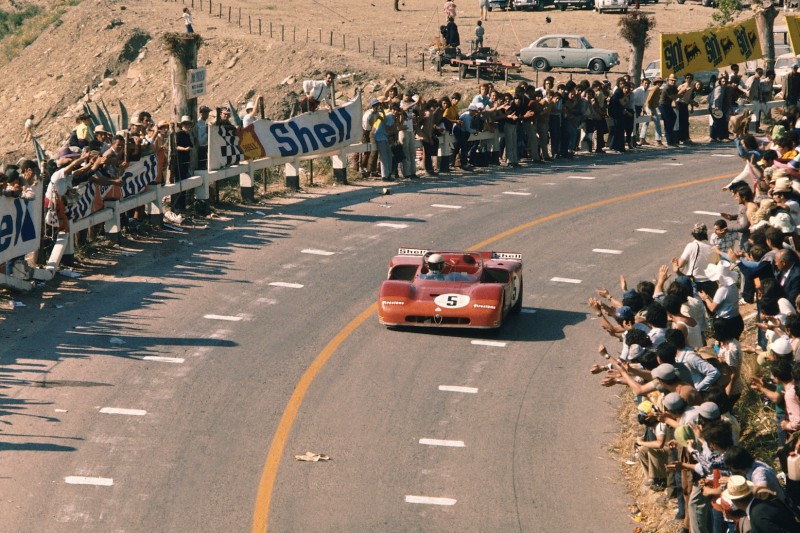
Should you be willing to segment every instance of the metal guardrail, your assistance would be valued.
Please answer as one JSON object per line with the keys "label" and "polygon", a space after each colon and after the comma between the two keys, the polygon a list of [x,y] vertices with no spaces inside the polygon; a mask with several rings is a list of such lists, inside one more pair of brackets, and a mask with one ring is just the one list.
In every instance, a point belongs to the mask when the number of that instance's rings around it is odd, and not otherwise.
{"label": "metal guardrail", "polygon": [[[267,158],[245,161],[239,164],[217,170],[207,171],[175,183],[152,185],[139,194],[117,201],[105,201],[104,208],[70,224],[70,232],[60,232],[45,267],[32,269],[31,277],[35,280],[52,280],[63,259],[74,255],[73,234],[103,223],[107,234],[118,234],[122,229],[121,214],[142,206],[149,206],[151,214],[163,214],[163,201],[165,197],[185,191],[196,190],[196,199],[209,200],[209,187],[215,182],[239,175],[241,188],[252,187],[252,175],[257,170],[284,165],[287,184],[293,183],[295,188],[299,187],[298,168],[301,161],[331,157],[335,176],[339,172],[338,182],[346,184],[346,162],[348,154],[369,152],[373,150],[372,143],[360,143],[347,146],[337,151],[320,153],[297,157]],[[20,290],[31,290],[30,282],[0,273],[0,285],[7,285]],[[447,158],[451,156],[452,136],[446,133],[441,138],[438,156]],[[471,136],[469,140],[498,142],[499,132],[480,132]],[[709,116],[708,109],[695,109],[690,116]],[[782,107],[786,101],[780,100],[767,103],[768,109]],[[644,115],[635,119],[635,125],[649,121],[652,117]],[[415,149],[421,146],[421,141],[415,140]]]}

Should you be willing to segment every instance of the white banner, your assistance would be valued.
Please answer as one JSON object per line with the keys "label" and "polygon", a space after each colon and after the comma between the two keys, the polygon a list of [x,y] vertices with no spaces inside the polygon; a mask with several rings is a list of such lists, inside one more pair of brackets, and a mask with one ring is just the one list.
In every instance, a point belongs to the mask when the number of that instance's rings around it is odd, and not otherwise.
{"label": "white banner", "polygon": [[334,151],[359,140],[361,136],[361,97],[359,93],[353,100],[332,110],[324,109],[302,114],[285,121],[274,121],[267,119],[258,120],[246,128],[236,128],[232,126],[211,125],[209,135],[209,154],[208,169],[212,170],[236,164],[245,159],[258,159],[268,157],[292,157]]}
{"label": "white banner", "polygon": [[17,198],[0,196],[0,264],[13,258],[18,257],[37,250],[40,244],[43,201],[43,187],[40,180],[34,188],[36,198],[28,201]]}

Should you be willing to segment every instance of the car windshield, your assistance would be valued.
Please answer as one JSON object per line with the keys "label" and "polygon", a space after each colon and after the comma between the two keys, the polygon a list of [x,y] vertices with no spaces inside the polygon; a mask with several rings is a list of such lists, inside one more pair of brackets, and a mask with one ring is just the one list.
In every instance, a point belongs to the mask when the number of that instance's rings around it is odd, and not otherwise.
{"label": "car windshield", "polygon": [[645,70],[656,70],[660,68],[660,61],[651,61],[647,66]]}
{"label": "car windshield", "polygon": [[590,44],[584,37],[580,38],[580,42],[582,43],[583,47],[587,49],[591,49],[594,48]]}
{"label": "car windshield", "polygon": [[453,282],[475,282],[479,281],[482,270],[482,266],[479,255],[467,252],[463,254],[453,253],[442,253],[445,260],[443,271],[434,271],[428,268],[427,262],[423,264],[418,271],[418,278],[424,280],[431,280]]}

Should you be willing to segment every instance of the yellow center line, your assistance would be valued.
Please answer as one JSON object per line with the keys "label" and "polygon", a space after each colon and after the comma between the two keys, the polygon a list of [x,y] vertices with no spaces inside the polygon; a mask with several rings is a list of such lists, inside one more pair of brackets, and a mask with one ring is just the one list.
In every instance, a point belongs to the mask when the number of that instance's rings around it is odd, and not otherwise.
{"label": "yellow center line", "polygon": [[[252,533],[266,533],[268,527],[270,507],[274,484],[289,434],[304,398],[313,381],[339,347],[357,328],[377,311],[377,303],[373,303],[350,322],[329,342],[313,361],[300,378],[290,398],[281,418],[270,446],[260,480],[255,504]],[[721,175],[687,182],[659,187],[593,202],[537,219],[502,232],[470,247],[470,249],[482,249],[500,240],[543,223],[584,211],[600,207],[666,191],[703,184],[731,177],[731,175]]]}

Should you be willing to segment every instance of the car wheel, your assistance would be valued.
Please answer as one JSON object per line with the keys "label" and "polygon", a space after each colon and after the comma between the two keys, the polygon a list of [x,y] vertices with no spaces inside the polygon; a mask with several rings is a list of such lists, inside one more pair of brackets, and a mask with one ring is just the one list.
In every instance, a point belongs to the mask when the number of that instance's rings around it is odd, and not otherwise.
{"label": "car wheel", "polygon": [[513,302],[511,308],[511,313],[515,314],[519,314],[522,309],[523,293],[523,279],[521,275],[517,276],[513,276],[519,281],[519,286],[514,285],[513,290],[512,298]]}
{"label": "car wheel", "polygon": [[605,63],[599,59],[595,59],[590,62],[589,67],[590,72],[596,74],[600,74],[604,72],[606,68]]}
{"label": "car wheel", "polygon": [[676,0],[678,4],[684,5],[682,4],[684,4],[686,0]]}
{"label": "car wheel", "polygon": [[559,4],[558,8],[559,8],[560,11],[565,11],[567,7],[566,4]]}
{"label": "car wheel", "polygon": [[532,61],[531,65],[535,70],[540,71],[548,71],[550,67],[546,59],[542,58],[536,58]]}

